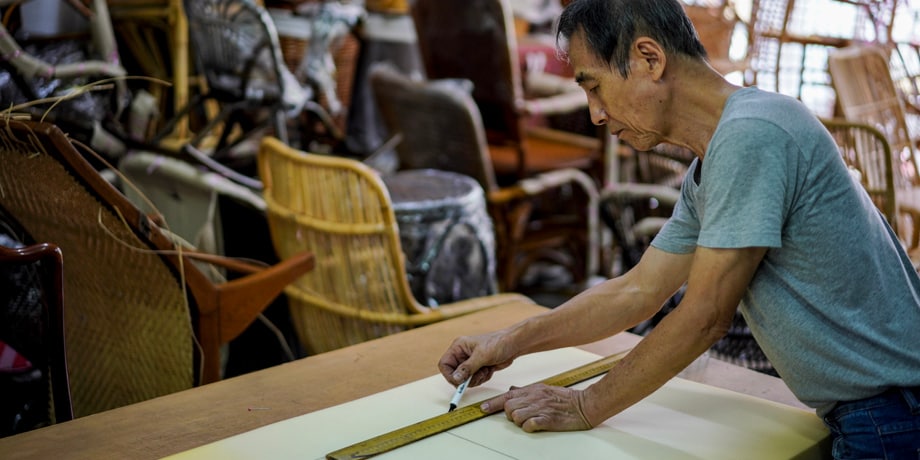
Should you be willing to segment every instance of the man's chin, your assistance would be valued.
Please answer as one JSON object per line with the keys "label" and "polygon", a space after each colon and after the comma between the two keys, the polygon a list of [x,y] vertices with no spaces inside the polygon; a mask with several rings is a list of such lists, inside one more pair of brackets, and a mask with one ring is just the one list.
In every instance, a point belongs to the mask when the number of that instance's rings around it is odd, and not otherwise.
{"label": "man's chin", "polygon": [[625,144],[629,147],[636,151],[649,151],[653,149],[658,146],[661,142],[647,142],[642,139],[634,139],[630,140],[622,137],[618,137],[618,142]]}

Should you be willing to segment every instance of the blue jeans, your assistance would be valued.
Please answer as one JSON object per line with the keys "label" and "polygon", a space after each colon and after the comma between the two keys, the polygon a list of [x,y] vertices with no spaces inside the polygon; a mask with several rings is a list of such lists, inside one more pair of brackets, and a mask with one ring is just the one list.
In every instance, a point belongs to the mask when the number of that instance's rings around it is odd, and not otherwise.
{"label": "blue jeans", "polygon": [[831,431],[833,458],[839,460],[861,459],[908,460],[920,460],[920,387],[915,388],[893,388],[873,397],[855,401],[838,403],[832,411],[825,416],[824,421]]}

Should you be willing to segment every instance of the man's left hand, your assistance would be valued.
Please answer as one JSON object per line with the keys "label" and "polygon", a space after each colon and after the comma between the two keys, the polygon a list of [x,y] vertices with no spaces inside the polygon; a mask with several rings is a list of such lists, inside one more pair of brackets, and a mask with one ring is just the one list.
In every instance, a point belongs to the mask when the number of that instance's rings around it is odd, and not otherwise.
{"label": "man's left hand", "polygon": [[521,388],[512,387],[509,391],[485,402],[482,407],[485,412],[492,413],[504,410],[506,417],[527,432],[548,431],[575,431],[592,429],[591,425],[582,412],[584,393],[579,390],[547,385],[538,383]]}

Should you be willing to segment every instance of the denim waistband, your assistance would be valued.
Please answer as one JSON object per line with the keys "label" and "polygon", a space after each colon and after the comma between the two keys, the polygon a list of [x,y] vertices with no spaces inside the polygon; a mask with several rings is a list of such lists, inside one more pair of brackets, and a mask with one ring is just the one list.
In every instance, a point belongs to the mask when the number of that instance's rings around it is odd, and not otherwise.
{"label": "denim waistband", "polygon": [[839,402],[828,414],[829,417],[839,417],[851,412],[889,404],[905,404],[911,413],[915,415],[920,415],[920,387],[893,387],[877,395],[859,400]]}

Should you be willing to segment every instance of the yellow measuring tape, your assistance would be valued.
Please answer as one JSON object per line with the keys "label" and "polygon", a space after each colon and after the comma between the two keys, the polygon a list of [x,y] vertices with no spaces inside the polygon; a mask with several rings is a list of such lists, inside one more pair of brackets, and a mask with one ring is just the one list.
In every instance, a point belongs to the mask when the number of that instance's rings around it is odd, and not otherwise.
{"label": "yellow measuring tape", "polygon": [[[355,444],[325,455],[327,460],[341,460],[366,459],[395,449],[425,438],[491,415],[481,411],[480,406],[485,400],[427,419]],[[568,387],[600,375],[613,367],[621,358],[627,354],[627,350],[561,373],[538,382],[548,385]]]}

